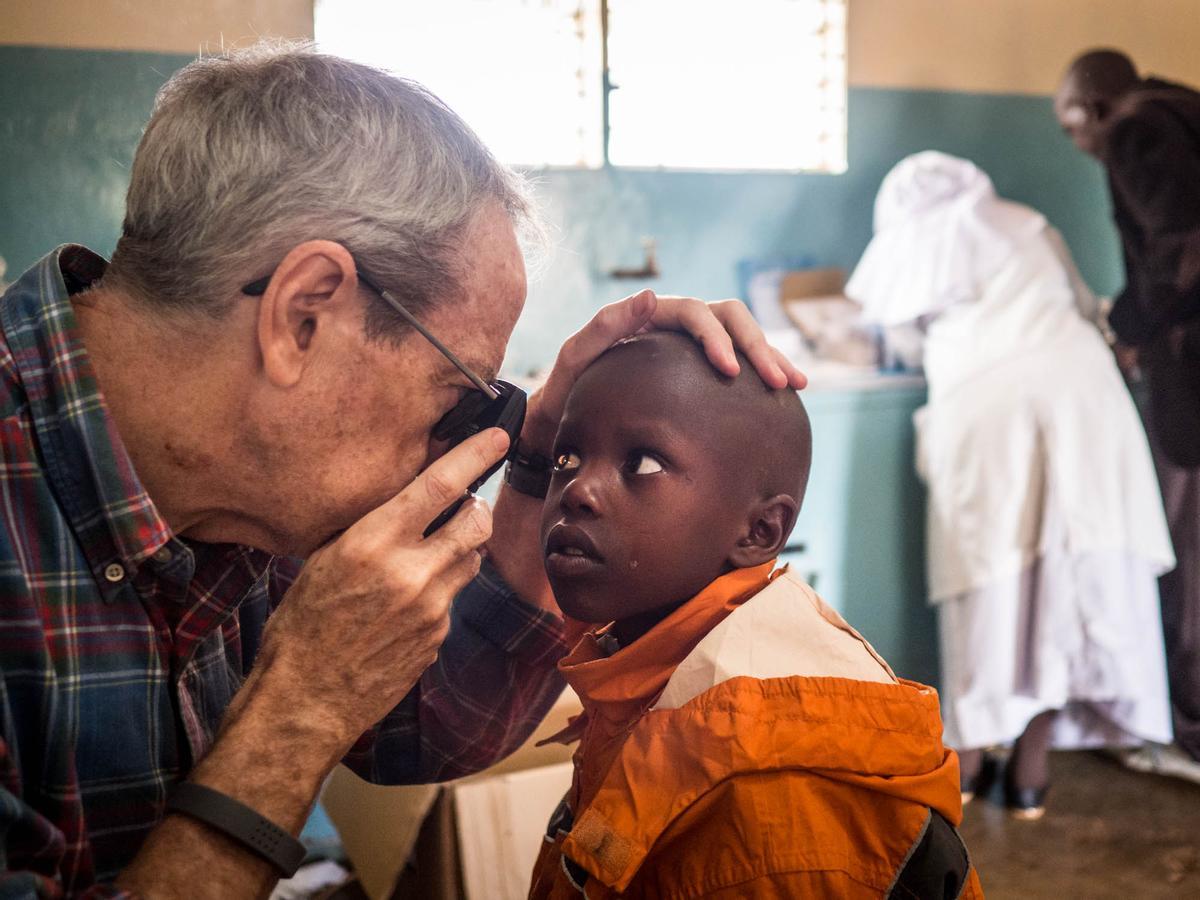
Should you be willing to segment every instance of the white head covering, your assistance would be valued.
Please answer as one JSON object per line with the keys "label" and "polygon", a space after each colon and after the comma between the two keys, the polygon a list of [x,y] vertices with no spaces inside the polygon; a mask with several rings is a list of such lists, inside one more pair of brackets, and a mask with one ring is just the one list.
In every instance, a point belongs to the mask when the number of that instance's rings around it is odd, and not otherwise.
{"label": "white head covering", "polygon": [[935,151],[924,151],[901,160],[883,180],[875,203],[874,235],[846,287],[846,294],[863,305],[865,319],[885,325],[900,324],[941,312],[953,304],[976,297],[983,283],[997,272],[1023,242],[1046,226],[1044,216],[1027,207],[998,198],[990,178],[971,162]]}

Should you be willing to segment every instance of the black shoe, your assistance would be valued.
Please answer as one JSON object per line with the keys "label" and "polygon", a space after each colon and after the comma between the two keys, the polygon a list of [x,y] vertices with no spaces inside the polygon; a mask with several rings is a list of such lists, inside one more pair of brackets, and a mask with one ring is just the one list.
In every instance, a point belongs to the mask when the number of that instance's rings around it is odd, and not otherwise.
{"label": "black shoe", "polygon": [[971,802],[976,797],[986,796],[995,782],[998,769],[997,758],[984,752],[979,769],[973,778],[962,784],[961,789],[962,802],[964,806]]}
{"label": "black shoe", "polygon": [[1049,789],[1048,785],[1037,788],[1020,788],[1015,786],[1006,777],[1005,784],[1005,802],[1011,817],[1020,821],[1038,821],[1045,815],[1045,799]]}

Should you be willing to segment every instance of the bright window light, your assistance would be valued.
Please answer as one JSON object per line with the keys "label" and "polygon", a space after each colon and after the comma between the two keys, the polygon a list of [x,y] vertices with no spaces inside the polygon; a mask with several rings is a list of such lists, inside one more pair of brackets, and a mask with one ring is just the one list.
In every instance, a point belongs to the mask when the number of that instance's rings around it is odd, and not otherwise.
{"label": "bright window light", "polygon": [[[460,114],[504,162],[514,165],[596,167],[607,161],[617,166],[719,170],[843,171],[846,166],[846,0],[435,0],[408,3],[391,0],[316,0],[315,35],[322,49],[395,72],[425,84]],[[608,143],[605,148],[604,77],[605,43],[609,70]]]}
{"label": "bright window light", "polygon": [[771,169],[841,172],[846,166],[845,0],[740,0],[736,3],[699,0],[608,0],[608,58],[611,82],[609,159],[614,165],[698,169]]}
{"label": "bright window light", "polygon": [[425,2],[396,2],[392,0],[317,0],[314,11],[315,38],[321,49],[413,79],[429,88],[469,123],[498,158],[511,165],[599,167],[603,162],[600,0],[429,0]]}

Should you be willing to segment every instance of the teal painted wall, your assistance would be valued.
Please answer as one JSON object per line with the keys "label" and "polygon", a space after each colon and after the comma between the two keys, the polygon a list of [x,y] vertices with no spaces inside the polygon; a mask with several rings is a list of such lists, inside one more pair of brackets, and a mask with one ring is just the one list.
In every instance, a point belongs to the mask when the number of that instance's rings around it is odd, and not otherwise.
{"label": "teal painted wall", "polygon": [[[912,151],[934,148],[970,157],[992,174],[1001,193],[1041,208],[1064,233],[1092,287],[1107,295],[1119,287],[1122,275],[1115,235],[1109,223],[1106,191],[1099,167],[1076,151],[1057,130],[1047,98],[857,88],[849,96],[849,170],[842,175],[732,174],[615,170],[532,172],[553,235],[531,288],[528,309],[510,347],[509,365],[519,371],[547,364],[564,337],[580,325],[595,308],[639,286],[606,278],[604,271],[641,261],[640,237],[652,234],[658,241],[662,277],[649,285],[666,291],[716,297],[736,294],[735,263],[746,256],[809,256],[819,263],[851,267],[870,237],[873,194],[891,164]],[[119,232],[128,166],[158,86],[187,56],[0,46],[0,253],[8,262],[9,280],[58,243],[77,240],[109,254]]]}
{"label": "teal painted wall", "polygon": [[115,245],[123,216],[124,198],[133,151],[152,108],[155,92],[167,77],[191,58],[177,55],[73,50],[0,46],[0,254],[7,262],[10,281],[42,255],[63,242],[80,242],[108,255]]}

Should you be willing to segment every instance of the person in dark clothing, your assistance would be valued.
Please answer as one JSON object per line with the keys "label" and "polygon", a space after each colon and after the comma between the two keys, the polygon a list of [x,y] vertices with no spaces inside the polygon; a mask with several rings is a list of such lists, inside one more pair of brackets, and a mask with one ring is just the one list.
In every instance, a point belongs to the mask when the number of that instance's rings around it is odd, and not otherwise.
{"label": "person in dark clothing", "polygon": [[1108,318],[1117,338],[1117,357],[1126,372],[1139,366],[1146,378],[1149,398],[1147,420],[1179,567],[1162,578],[1161,597],[1177,744],[1194,760],[1200,761],[1200,91],[1154,77],[1141,78],[1129,57],[1115,50],[1093,50],[1077,58],[1066,72],[1053,101],[1059,124],[1081,150],[1101,161],[1108,173],[1115,220],[1122,240],[1127,280]]}

